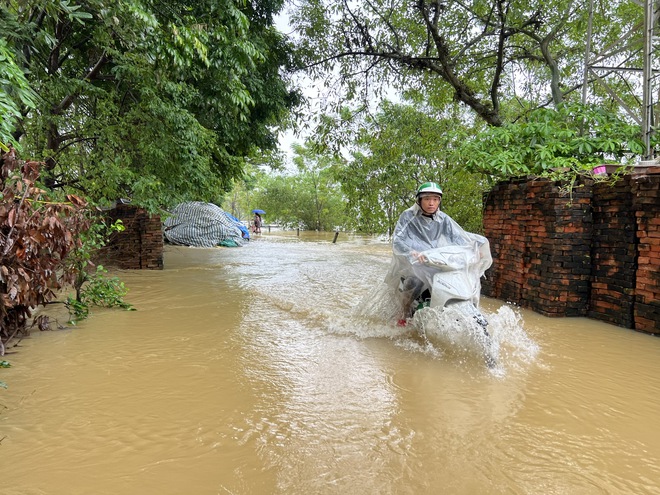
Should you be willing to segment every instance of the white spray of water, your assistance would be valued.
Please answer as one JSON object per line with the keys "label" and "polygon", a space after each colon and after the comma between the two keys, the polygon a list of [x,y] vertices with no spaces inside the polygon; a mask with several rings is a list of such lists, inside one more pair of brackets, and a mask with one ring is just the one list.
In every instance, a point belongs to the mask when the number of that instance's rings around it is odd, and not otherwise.
{"label": "white spray of water", "polygon": [[458,358],[462,360],[473,358],[490,362],[497,363],[499,352],[499,342],[492,338],[485,328],[478,323],[473,316],[462,311],[459,306],[455,305],[444,308],[425,308],[417,311],[409,323],[426,339],[436,347],[444,350],[445,356]]}
{"label": "white spray of water", "polygon": [[353,334],[361,338],[392,338],[396,344],[410,352],[420,352],[435,358],[460,363],[468,366],[489,364],[492,374],[503,376],[507,370],[525,368],[535,360],[539,350],[538,346],[525,332],[521,314],[508,305],[503,305],[494,313],[482,312],[488,323],[486,330],[471,316],[454,305],[443,309],[425,308],[417,311],[405,326],[396,326],[397,319],[401,312],[401,302],[386,284],[382,283],[373,288],[350,312],[351,325],[337,318],[329,330],[334,333]]}
{"label": "white spray of water", "polygon": [[524,368],[535,361],[540,349],[537,343],[531,339],[524,329],[522,315],[509,305],[503,305],[494,313],[488,314],[489,326],[493,338],[497,343],[501,361],[506,363],[510,367]]}
{"label": "white spray of water", "polygon": [[417,312],[411,323],[436,347],[443,349],[445,357],[463,363],[486,361],[491,357],[497,365],[491,368],[494,374],[502,376],[510,369],[524,369],[534,362],[539,350],[538,346],[524,330],[522,315],[507,305],[503,305],[494,313],[482,312],[488,322],[487,333],[475,321],[473,317],[464,313],[457,307],[448,307],[444,309],[428,309]]}

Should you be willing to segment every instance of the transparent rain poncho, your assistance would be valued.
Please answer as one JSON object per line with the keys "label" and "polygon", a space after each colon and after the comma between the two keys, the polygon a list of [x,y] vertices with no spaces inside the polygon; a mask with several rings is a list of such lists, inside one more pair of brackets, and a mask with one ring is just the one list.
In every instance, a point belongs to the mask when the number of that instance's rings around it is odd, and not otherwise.
{"label": "transparent rain poncho", "polygon": [[[385,279],[386,284],[397,291],[410,292],[408,296],[416,297],[433,286],[433,276],[438,273],[438,269],[432,265],[433,250],[440,250],[449,246],[461,246],[468,253],[464,268],[470,281],[470,286],[474,288],[470,298],[477,306],[479,300],[480,278],[492,263],[492,259],[488,240],[483,236],[467,232],[456,222],[443,212],[438,211],[432,217],[424,216],[419,205],[415,204],[401,214],[393,235],[393,259]],[[419,261],[418,254],[424,254],[427,262],[423,263]],[[402,298],[406,295],[401,293]]]}

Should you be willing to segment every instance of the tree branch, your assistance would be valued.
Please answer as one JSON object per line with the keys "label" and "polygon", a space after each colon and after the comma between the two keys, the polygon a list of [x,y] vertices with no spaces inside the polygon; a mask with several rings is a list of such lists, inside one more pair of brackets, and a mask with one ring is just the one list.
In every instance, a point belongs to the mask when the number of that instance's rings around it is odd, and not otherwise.
{"label": "tree branch", "polygon": [[461,79],[455,72],[451,62],[450,51],[444,39],[438,32],[432,29],[432,23],[424,6],[424,0],[418,0],[416,6],[433,38],[438,56],[437,61],[440,65],[430,64],[425,67],[434,71],[454,88],[455,95],[455,99],[465,104],[471,108],[485,121],[490,125],[499,126],[502,124],[501,118],[494,108],[481,102],[472,89],[466,84]]}
{"label": "tree branch", "polygon": [[[83,81],[93,80],[104,65],[108,62],[109,58],[105,52],[104,52],[96,63],[87,74],[83,77]],[[53,108],[52,113],[54,115],[59,115],[69,107],[73,102],[78,95],[80,91],[76,91],[66,96],[58,105]]]}
{"label": "tree branch", "polygon": [[499,112],[500,107],[499,102],[498,91],[500,86],[501,76],[503,69],[503,62],[504,58],[505,44],[507,37],[505,26],[506,24],[506,14],[503,8],[503,0],[497,0],[497,14],[500,26],[497,45],[495,71],[492,79],[490,91],[491,101],[494,111]]}

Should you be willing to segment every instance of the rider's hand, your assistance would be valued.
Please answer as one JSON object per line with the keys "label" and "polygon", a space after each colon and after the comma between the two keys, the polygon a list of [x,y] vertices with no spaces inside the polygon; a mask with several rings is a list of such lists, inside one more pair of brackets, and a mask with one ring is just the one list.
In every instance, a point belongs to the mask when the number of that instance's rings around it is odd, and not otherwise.
{"label": "rider's hand", "polygon": [[428,261],[425,255],[416,251],[412,251],[410,254],[413,259],[413,262],[418,262],[423,264],[427,262]]}

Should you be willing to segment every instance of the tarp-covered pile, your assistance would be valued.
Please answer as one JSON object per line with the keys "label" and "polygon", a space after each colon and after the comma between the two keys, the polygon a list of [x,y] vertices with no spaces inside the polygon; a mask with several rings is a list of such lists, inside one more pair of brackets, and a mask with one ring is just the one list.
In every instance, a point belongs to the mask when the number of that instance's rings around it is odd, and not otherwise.
{"label": "tarp-covered pile", "polygon": [[164,234],[167,241],[173,244],[200,247],[206,247],[225,246],[229,247],[242,246],[245,242],[244,233],[241,229],[242,225],[233,217],[216,205],[202,202],[185,202],[175,207],[171,216],[166,219]]}

